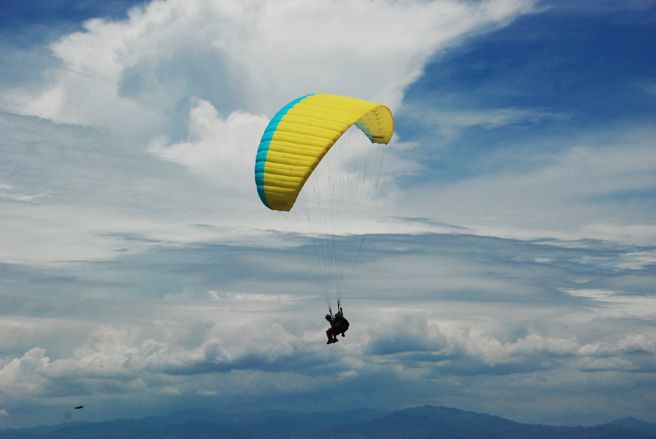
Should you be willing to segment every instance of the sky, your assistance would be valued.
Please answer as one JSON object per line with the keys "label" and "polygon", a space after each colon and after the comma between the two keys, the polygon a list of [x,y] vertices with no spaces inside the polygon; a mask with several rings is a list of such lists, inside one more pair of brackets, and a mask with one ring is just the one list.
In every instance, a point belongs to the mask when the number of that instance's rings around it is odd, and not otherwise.
{"label": "sky", "polygon": [[[656,1],[581,2],[502,0],[473,1],[373,0],[280,0],[42,1],[3,2],[0,11],[0,414],[0,428],[63,422],[72,405],[86,405],[73,419],[91,421],[162,414],[179,409],[210,408],[223,411],[286,410],[315,411],[367,407],[388,410],[426,404],[443,405],[508,417],[517,421],[559,424],[589,424],[629,416],[656,422],[656,126]],[[303,215],[273,214],[260,203],[253,180],[254,157],[263,128],[281,106],[309,92],[337,93],[384,103],[394,112],[396,129],[393,142],[382,150],[353,129],[334,146],[335,156],[324,175],[352,175],[361,190],[344,187],[336,198],[346,206],[355,199],[366,209],[339,210],[340,229],[323,229],[320,214],[310,228],[302,227]],[[325,306],[340,295],[352,327],[338,344],[325,346]],[[317,179],[306,187],[308,198],[331,181]],[[334,258],[345,276],[331,285]],[[338,251],[326,250],[320,229]],[[375,170],[360,165],[381,157]]]}

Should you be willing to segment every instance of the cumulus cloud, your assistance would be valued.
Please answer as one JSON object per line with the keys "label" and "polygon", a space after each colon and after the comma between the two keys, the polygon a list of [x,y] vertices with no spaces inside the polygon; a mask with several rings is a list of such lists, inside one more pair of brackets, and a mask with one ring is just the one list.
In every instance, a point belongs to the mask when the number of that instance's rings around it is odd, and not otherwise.
{"label": "cumulus cloud", "polygon": [[[274,379],[277,373],[293,374],[301,380],[291,391],[312,391],[332,384],[330,380],[310,382],[310,377],[319,378],[327,373],[342,376],[344,380],[359,380],[384,371],[403,379],[421,379],[434,374],[447,374],[451,376],[496,375],[575,369],[585,371],[604,370],[639,372],[652,370],[656,365],[652,358],[656,348],[655,334],[630,334],[617,340],[593,344],[584,343],[572,337],[543,336],[535,333],[507,341],[474,327],[440,326],[421,316],[408,314],[377,328],[370,327],[367,333],[350,333],[338,357],[324,349],[322,333],[292,327],[268,320],[245,326],[228,322],[207,327],[197,343],[183,343],[178,329],[156,332],[151,329],[167,327],[165,322],[155,323],[153,328],[103,325],[92,330],[83,344],[75,349],[72,356],[53,359],[44,348],[35,347],[0,365],[0,388],[6,396],[41,397],[106,393],[109,385],[112,393],[122,394],[140,389],[145,392],[144,379],[148,381],[148,392],[152,394],[168,393],[202,395],[206,390],[196,381],[207,374],[257,373],[260,380]],[[244,390],[250,392],[248,383],[244,383]]]}
{"label": "cumulus cloud", "polygon": [[21,358],[14,358],[0,368],[0,387],[5,394],[18,396],[21,395],[39,395],[43,392],[48,380],[46,375],[50,364],[50,359],[47,355],[45,349],[34,347],[26,352]]}
{"label": "cumulus cloud", "polygon": [[253,147],[259,143],[260,137],[268,122],[265,116],[255,116],[247,113],[233,112],[224,119],[209,102],[201,100],[190,111],[188,141],[169,145],[162,138],[152,141],[149,151],[163,158],[184,165],[217,181],[223,186],[229,186],[241,194],[247,190],[250,195],[252,191],[252,179],[249,172],[253,166]]}
{"label": "cumulus cloud", "polygon": [[444,328],[421,317],[415,316],[400,321],[389,322],[382,331],[377,332],[364,344],[364,352],[374,358],[395,357],[403,367],[459,375],[504,375],[552,370],[576,368],[585,370],[650,371],[655,365],[650,359],[654,351],[654,334],[631,334],[614,341],[585,343],[572,336],[545,336],[534,333],[512,340],[506,340],[473,326],[459,327],[446,324]]}
{"label": "cumulus cloud", "polygon": [[[0,366],[0,388],[5,396],[52,396],[65,394],[78,395],[103,391],[109,382],[117,384],[111,392],[124,393],[143,386],[142,377],[150,376],[152,393],[166,393],[174,383],[178,391],[196,393],[202,389],[194,387],[193,376],[211,373],[228,373],[236,371],[297,373],[315,375],[312,369],[325,364],[328,359],[325,352],[317,349],[316,337],[312,337],[312,343],[308,343],[303,332],[293,333],[278,323],[269,321],[246,326],[230,323],[214,325],[207,330],[198,344],[190,346],[181,343],[179,329],[160,332],[160,336],[144,334],[144,327],[101,325],[92,330],[83,344],[75,348],[72,356],[52,359],[44,348],[34,347],[18,357],[10,359]],[[155,327],[164,326],[156,323]]]}
{"label": "cumulus cloud", "polygon": [[[274,4],[257,0],[242,2],[189,2],[170,0],[132,9],[126,21],[91,20],[85,23],[85,31],[67,35],[50,47],[63,66],[50,72],[51,82],[44,90],[15,92],[8,103],[14,110],[63,122],[108,126],[122,133],[156,133],[164,130],[167,122],[191,95],[207,100],[225,114],[237,110],[269,114],[294,97],[313,91],[340,93],[385,102],[396,108],[401,101],[404,89],[420,75],[426,60],[438,50],[456,42],[467,34],[506,23],[518,14],[530,11],[532,3],[513,0],[492,0],[479,3],[465,3],[453,1],[425,2],[403,1],[348,2],[349,14],[343,14],[347,2],[278,2]],[[385,38],[380,38],[380,29],[385,29]]]}

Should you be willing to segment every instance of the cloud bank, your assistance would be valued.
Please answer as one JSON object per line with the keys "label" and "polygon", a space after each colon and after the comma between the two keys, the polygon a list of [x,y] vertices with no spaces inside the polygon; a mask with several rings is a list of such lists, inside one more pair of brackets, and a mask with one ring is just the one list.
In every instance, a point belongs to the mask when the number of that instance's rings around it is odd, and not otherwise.
{"label": "cloud bank", "polygon": [[[12,414],[25,403],[37,406],[40,413],[82,399],[91,406],[112,403],[125,415],[137,408],[123,401],[138,391],[142,404],[158,408],[182,398],[187,406],[224,405],[270,408],[305,406],[328,389],[339,389],[343,399],[321,401],[324,407],[386,406],[389,401],[413,404],[421,400],[483,411],[498,398],[499,389],[514,396],[503,401],[496,412],[532,420],[588,419],[595,422],[620,412],[649,417],[650,404],[645,402],[655,369],[656,335],[646,324],[654,317],[653,264],[624,266],[635,249],[613,250],[601,243],[581,243],[576,247],[466,235],[370,236],[368,249],[357,269],[346,297],[346,311],[353,327],[334,349],[325,349],[323,321],[316,305],[323,300],[307,281],[313,264],[303,249],[276,249],[263,256],[261,247],[207,245],[203,247],[153,248],[141,254],[125,254],[112,261],[76,264],[65,267],[3,270],[7,285],[23,285],[23,302],[7,297],[18,317],[2,320],[4,357],[0,361],[1,404]],[[613,410],[598,408],[592,413],[577,409],[593,392],[595,400],[614,400]],[[518,410],[512,401],[530,400],[536,391],[542,394],[541,404]],[[47,319],[38,305],[48,303]],[[58,282],[38,282],[58,275]],[[141,292],[136,303],[133,291]]]}

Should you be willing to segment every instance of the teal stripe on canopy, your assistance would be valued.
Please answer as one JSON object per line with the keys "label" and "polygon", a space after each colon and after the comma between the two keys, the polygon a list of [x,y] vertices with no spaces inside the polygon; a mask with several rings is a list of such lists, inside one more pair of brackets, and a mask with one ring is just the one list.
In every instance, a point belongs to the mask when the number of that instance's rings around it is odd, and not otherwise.
{"label": "teal stripe on canopy", "polygon": [[271,120],[265,130],[259,145],[256,157],[255,170],[255,180],[259,196],[261,200],[266,206],[270,208],[264,192],[264,170],[268,151],[273,135],[279,123],[291,108],[306,98],[313,95],[315,93],[312,93],[298,98],[292,101],[279,110]]}

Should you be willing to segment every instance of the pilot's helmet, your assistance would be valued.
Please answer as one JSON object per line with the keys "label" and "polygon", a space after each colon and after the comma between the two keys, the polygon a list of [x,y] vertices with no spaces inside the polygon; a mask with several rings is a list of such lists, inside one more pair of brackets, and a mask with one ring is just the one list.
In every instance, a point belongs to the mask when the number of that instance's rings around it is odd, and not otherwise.
{"label": "pilot's helmet", "polygon": [[327,321],[331,321],[332,319],[332,318],[330,314],[326,314],[325,318]]}

